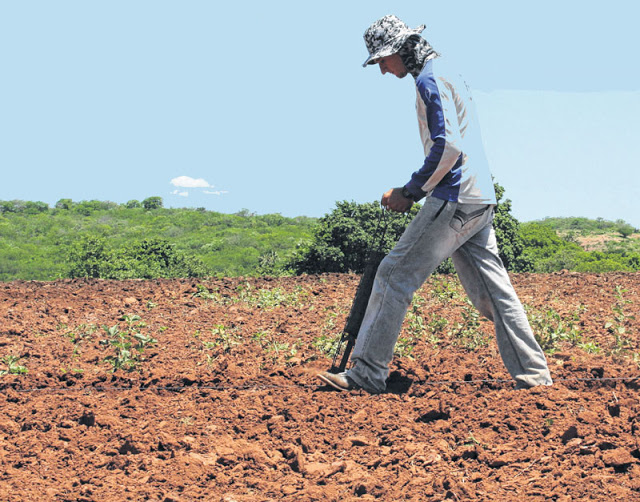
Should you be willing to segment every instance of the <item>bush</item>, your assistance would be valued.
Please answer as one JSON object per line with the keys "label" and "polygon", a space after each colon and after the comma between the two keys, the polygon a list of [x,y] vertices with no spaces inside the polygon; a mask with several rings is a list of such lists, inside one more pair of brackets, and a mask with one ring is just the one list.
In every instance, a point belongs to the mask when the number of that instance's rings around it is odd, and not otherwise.
{"label": "bush", "polygon": [[533,263],[523,254],[524,248],[524,244],[520,232],[520,225],[517,219],[511,213],[512,204],[510,199],[502,200],[504,195],[505,189],[496,182],[494,186],[496,194],[496,199],[498,203],[495,210],[493,225],[499,250],[500,257],[506,269],[510,271],[523,272],[528,272],[533,270]]}
{"label": "bush", "polygon": [[65,199],[61,199],[56,202],[55,207],[56,209],[69,210],[72,208],[73,204],[72,199],[66,198]]}
{"label": "bush", "polygon": [[[321,218],[312,242],[302,244],[289,264],[290,268],[297,273],[354,272],[362,273],[365,267],[368,250],[377,245],[376,238],[379,221],[381,231],[385,224],[381,220],[383,211],[378,202],[360,204],[353,202],[342,201],[336,203],[336,208],[330,213]],[[519,223],[511,214],[511,200],[500,202],[505,189],[496,183],[495,187],[499,203],[496,209],[494,225],[501,258],[508,270],[529,270],[531,266],[530,262],[521,256],[524,248],[519,232]],[[381,248],[386,254],[391,249],[406,226],[420,210],[421,205],[414,205],[406,216],[401,214],[390,212],[385,213],[388,226]],[[447,260],[437,268],[436,273],[451,273],[455,270],[451,260]]]}
{"label": "bush", "polygon": [[0,201],[0,214],[7,213],[19,213],[33,215],[46,212],[49,210],[48,204],[40,201],[33,202],[33,201],[14,200],[10,201]]}
{"label": "bush", "polygon": [[73,246],[69,254],[69,277],[85,277],[109,279],[121,279],[140,278],[144,279],[157,278],[200,277],[211,275],[199,259],[185,255],[175,250],[174,246],[166,241],[159,239],[146,239],[132,244],[122,249],[110,251],[106,249],[105,240],[94,236],[83,238]]}
{"label": "bush", "polygon": [[635,228],[629,224],[623,223],[618,228],[618,233],[623,237],[621,238],[626,238],[628,237],[635,232]]}
{"label": "bush", "polygon": [[71,278],[79,277],[100,278],[104,278],[108,273],[109,263],[111,258],[109,253],[106,250],[105,241],[99,237],[92,236],[85,237],[72,246],[68,256],[69,269],[68,274]]}
{"label": "bush", "polygon": [[152,196],[154,197],[149,197],[143,200],[142,203],[142,207],[146,210],[151,210],[158,209],[163,207],[163,202],[162,198],[157,196]]}
{"label": "bush", "polygon": [[354,202],[341,201],[336,203],[336,208],[330,213],[321,218],[312,242],[303,244],[294,256],[289,265],[297,273],[352,272],[362,273],[366,264],[368,251],[379,245],[379,237],[386,225],[387,229],[382,239],[381,246],[384,251],[388,252],[404,229],[407,222],[415,216],[420,206],[414,206],[407,216],[389,212],[384,213],[379,203],[375,202],[361,204]]}

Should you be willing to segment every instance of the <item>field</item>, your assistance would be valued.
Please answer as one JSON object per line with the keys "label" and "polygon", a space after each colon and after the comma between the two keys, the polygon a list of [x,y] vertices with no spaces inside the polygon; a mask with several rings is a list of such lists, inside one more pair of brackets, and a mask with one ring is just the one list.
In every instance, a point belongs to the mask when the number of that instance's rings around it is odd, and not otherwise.
{"label": "field", "polygon": [[634,317],[640,304],[640,273],[580,274],[566,272],[546,275],[518,274],[512,280],[546,349],[554,383],[552,387],[516,391],[499,358],[490,325],[471,309],[455,277],[432,277],[413,299],[397,348],[387,393],[373,397],[363,392],[337,393],[319,385],[314,375],[331,364],[326,351],[343,326],[359,279],[349,274],[279,278],[194,280],[13,282],[0,284],[0,501],[213,501],[488,500],[511,501],[640,500],[640,370],[640,319]]}

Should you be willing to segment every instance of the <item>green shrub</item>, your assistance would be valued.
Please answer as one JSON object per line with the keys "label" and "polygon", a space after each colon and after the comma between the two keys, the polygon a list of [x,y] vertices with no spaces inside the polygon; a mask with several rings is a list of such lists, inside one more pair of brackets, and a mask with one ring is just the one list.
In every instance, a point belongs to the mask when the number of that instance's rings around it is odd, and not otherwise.
{"label": "green shrub", "polygon": [[[343,201],[336,203],[336,208],[330,213],[321,218],[312,242],[302,244],[288,265],[297,273],[352,272],[363,273],[369,250],[378,247],[377,236],[382,234],[384,227],[388,227],[382,240],[382,248],[385,253],[391,249],[408,224],[420,210],[420,204],[414,205],[406,215],[385,211],[383,221],[383,210],[378,202],[361,203]],[[518,229],[520,224],[511,214],[511,200],[501,201],[505,190],[499,184],[495,184],[496,193],[499,203],[496,209],[494,225],[501,258],[508,270],[529,270],[531,267],[528,261],[522,257],[523,245]],[[435,272],[440,273],[451,273],[455,270],[451,260],[447,260]]]}
{"label": "green shrub", "polygon": [[199,259],[185,255],[177,251],[174,246],[166,241],[158,239],[146,239],[131,244],[121,249],[107,250],[105,240],[94,236],[82,239],[72,247],[69,256],[69,277],[87,277],[109,279],[151,278],[202,277],[211,274]]}

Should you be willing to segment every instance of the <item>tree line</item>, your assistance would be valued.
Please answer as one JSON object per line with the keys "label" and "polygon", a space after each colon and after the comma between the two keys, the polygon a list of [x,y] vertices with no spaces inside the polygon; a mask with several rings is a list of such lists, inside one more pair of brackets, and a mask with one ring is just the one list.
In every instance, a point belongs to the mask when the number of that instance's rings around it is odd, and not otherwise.
{"label": "tree line", "polygon": [[[141,201],[133,200],[123,204],[96,200],[75,202],[70,199],[60,199],[52,208],[43,202],[20,201],[0,201],[0,280],[28,279],[45,280],[74,277],[91,277],[115,279],[173,277],[311,274],[327,272],[362,272],[368,253],[374,247],[388,251],[402,231],[420,209],[417,203],[406,216],[382,211],[378,203],[337,202],[334,209],[319,219],[303,217],[287,218],[279,214],[257,215],[245,209],[235,214],[223,214],[203,209],[164,209],[162,198],[154,196]],[[585,218],[549,218],[536,222],[519,223],[511,213],[511,201],[504,198],[504,188],[496,184],[498,199],[494,223],[501,258],[510,272],[551,272],[563,269],[585,272],[640,271],[640,240],[629,237],[638,230],[623,221],[590,220]],[[579,243],[581,237],[606,233],[610,238],[597,250],[585,250]],[[455,270],[448,259],[436,272],[449,274]]]}

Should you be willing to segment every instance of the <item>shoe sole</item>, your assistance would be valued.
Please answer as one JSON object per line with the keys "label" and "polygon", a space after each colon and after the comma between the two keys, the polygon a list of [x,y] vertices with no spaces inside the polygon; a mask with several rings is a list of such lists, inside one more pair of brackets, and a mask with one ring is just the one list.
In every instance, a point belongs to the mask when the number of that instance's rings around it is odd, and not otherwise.
{"label": "shoe sole", "polygon": [[339,391],[345,391],[350,389],[348,389],[340,386],[334,382],[323,375],[321,374],[317,374],[318,378],[324,383]]}

